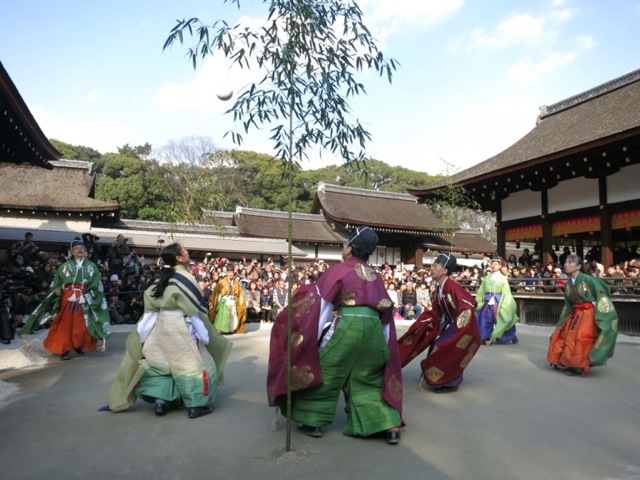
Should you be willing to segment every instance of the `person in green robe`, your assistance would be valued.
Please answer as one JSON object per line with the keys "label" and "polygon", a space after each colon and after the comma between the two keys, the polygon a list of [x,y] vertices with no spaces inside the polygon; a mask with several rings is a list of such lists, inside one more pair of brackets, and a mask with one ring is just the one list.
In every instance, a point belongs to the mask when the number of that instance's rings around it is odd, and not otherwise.
{"label": "person in green robe", "polygon": [[189,268],[189,252],[179,244],[175,243],[164,248],[162,252],[163,267],[158,281],[144,291],[145,314],[127,340],[127,351],[109,394],[109,409],[114,412],[125,410],[133,404],[137,398],[155,404],[155,415],[164,416],[171,407],[176,408],[183,405],[188,409],[188,418],[198,418],[211,412],[231,344],[216,331],[208,320],[206,303]]}
{"label": "person in green robe", "polygon": [[482,341],[486,346],[494,342],[499,344],[518,343],[515,324],[520,320],[517,314],[517,306],[511,292],[508,280],[501,272],[501,258],[495,255],[490,262],[491,271],[483,280],[476,295],[476,315],[478,320]]}
{"label": "person in green robe", "polygon": [[87,252],[81,239],[77,238],[71,242],[70,247],[72,258],[61,265],[57,269],[48,294],[41,303],[27,318],[19,334],[25,340],[36,324],[43,325],[51,321],[51,325],[47,336],[43,343],[44,347],[51,352],[60,356],[62,360],[68,360],[73,349],[79,356],[98,348],[98,340],[103,340],[101,348],[104,352],[104,342],[110,335],[110,318],[98,266],[87,258]]}
{"label": "person in green robe", "polygon": [[592,366],[602,366],[613,356],[618,330],[618,316],[610,297],[610,287],[603,281],[581,271],[582,259],[577,255],[567,255],[564,267],[569,279],[565,287],[565,297],[564,306],[555,331],[551,336],[547,359],[552,366],[562,370],[569,376],[581,375],[585,376],[589,374]]}

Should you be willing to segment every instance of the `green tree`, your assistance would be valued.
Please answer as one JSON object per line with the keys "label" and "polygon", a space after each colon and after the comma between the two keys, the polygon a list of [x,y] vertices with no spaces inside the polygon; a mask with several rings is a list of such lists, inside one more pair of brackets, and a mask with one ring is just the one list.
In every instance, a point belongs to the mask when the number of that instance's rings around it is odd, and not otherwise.
{"label": "green tree", "polygon": [[49,139],[50,143],[63,155],[63,159],[75,160],[94,161],[101,159],[101,153],[94,149],[89,147],[74,145],[70,144],[54,139]]}
{"label": "green tree", "polygon": [[205,214],[205,210],[225,210],[231,208],[229,204],[234,201],[229,192],[236,188],[228,187],[228,192],[223,189],[224,184],[223,180],[233,169],[233,163],[226,164],[226,154],[217,148],[210,137],[187,137],[176,141],[171,141],[165,146],[159,149],[157,153],[162,161],[166,177],[165,193],[171,204],[168,214],[174,223],[207,223],[210,219]]}
{"label": "green tree", "polygon": [[495,218],[491,212],[483,212],[479,205],[462,185],[454,181],[452,174],[456,169],[454,165],[445,161],[445,174],[441,179],[443,186],[432,195],[425,204],[431,209],[437,217],[453,228],[482,228],[484,237],[493,242],[496,242]]}
{"label": "green tree", "polygon": [[100,200],[119,203],[122,218],[163,221],[170,221],[170,202],[166,192],[168,183],[170,179],[165,169],[155,161],[146,161],[133,157],[128,157],[113,153],[108,153],[100,159],[100,170],[96,180],[96,198]]}
{"label": "green tree", "polygon": [[[287,163],[289,226],[289,269],[292,270],[292,214],[295,194],[293,185],[294,161],[309,157],[306,150],[315,146],[339,155],[346,163],[365,159],[364,146],[370,135],[356,118],[351,120],[348,99],[365,92],[364,85],[355,78],[360,70],[372,69],[391,81],[396,65],[396,61],[385,59],[364,23],[362,11],[355,2],[346,0],[263,0],[268,6],[268,19],[266,25],[258,29],[238,25],[230,28],[225,21],[216,21],[210,28],[195,18],[178,21],[165,43],[165,49],[176,41],[183,42],[185,32],[197,36],[197,44],[187,51],[195,69],[198,59],[220,52],[243,69],[257,65],[265,73],[261,81],[250,85],[237,99],[231,110],[236,121],[241,125],[245,133],[266,124],[272,125],[271,136],[275,147],[276,157]],[[286,450],[290,451],[291,411],[291,393],[289,388],[287,398],[288,412]],[[231,130],[231,138],[238,146],[243,142],[242,133]],[[288,385],[291,379],[291,365],[288,361]],[[240,0],[224,0],[240,7]],[[289,326],[291,322],[291,306],[289,306]]]}
{"label": "green tree", "polygon": [[145,145],[141,145],[132,147],[128,144],[117,148],[119,154],[126,157],[130,157],[142,159],[146,159],[150,157],[152,150],[152,146],[148,143],[143,144]]}

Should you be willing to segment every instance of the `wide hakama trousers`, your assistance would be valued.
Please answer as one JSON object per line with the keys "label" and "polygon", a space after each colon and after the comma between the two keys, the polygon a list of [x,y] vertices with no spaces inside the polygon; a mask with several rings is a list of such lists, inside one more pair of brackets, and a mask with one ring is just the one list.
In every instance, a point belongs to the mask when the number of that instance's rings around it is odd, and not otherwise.
{"label": "wide hakama trousers", "polygon": [[342,433],[354,436],[368,436],[401,425],[400,413],[386,402],[382,396],[384,384],[384,368],[389,359],[389,351],[377,311],[366,307],[343,307],[335,331],[326,345],[320,352],[319,359],[323,380],[323,385],[294,393],[292,418],[301,424],[319,427],[333,423],[341,391],[345,394],[347,421]]}

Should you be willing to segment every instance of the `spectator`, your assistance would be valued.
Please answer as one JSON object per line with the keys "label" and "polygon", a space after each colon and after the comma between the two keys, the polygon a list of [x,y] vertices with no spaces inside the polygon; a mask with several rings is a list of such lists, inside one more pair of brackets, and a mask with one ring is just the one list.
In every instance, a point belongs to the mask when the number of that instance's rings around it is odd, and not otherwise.
{"label": "spectator", "polygon": [[555,292],[555,278],[554,263],[550,262],[545,268],[544,272],[542,273],[543,285],[543,292]]}
{"label": "spectator", "polygon": [[102,248],[100,244],[98,244],[99,237],[92,233],[83,233],[82,238],[84,243],[87,251],[87,255],[89,259],[98,265],[100,265],[103,263],[102,252]]}
{"label": "spectator", "polygon": [[283,279],[278,279],[275,284],[275,288],[273,290],[273,304],[272,319],[275,319],[282,309],[284,309],[288,303],[288,292],[285,287],[285,283]]}
{"label": "spectator", "polygon": [[112,325],[113,324],[121,324],[130,323],[131,315],[126,312],[126,305],[124,301],[120,300],[118,294],[111,294],[109,298],[108,307]]}
{"label": "spectator", "polygon": [[554,268],[555,288],[555,293],[564,293],[565,288],[567,281],[567,275],[563,273],[562,269],[558,267]]}
{"label": "spectator", "polygon": [[37,254],[39,249],[37,245],[33,241],[33,234],[30,232],[26,232],[23,240],[15,243],[13,247],[14,254],[21,256],[24,262],[28,264],[33,256]]}
{"label": "spectator", "polygon": [[532,265],[533,264],[533,260],[532,256],[531,256],[528,248],[524,248],[523,250],[523,254],[519,257],[518,261],[518,265],[528,267]]}
{"label": "spectator", "polygon": [[208,304],[210,298],[212,294],[212,289],[210,288],[210,284],[208,280],[204,279],[200,279],[202,280],[198,280],[198,285],[203,295],[204,301]]}
{"label": "spectator", "polygon": [[253,258],[250,263],[246,268],[246,275],[248,280],[257,281],[262,275],[262,269],[257,259]]}
{"label": "spectator", "polygon": [[571,254],[571,251],[569,247],[565,246],[564,248],[563,246],[563,253],[560,255],[559,260],[559,264],[561,267],[565,264],[567,256]]}
{"label": "spectator", "polygon": [[121,234],[118,234],[115,242],[111,246],[109,254],[109,260],[110,274],[115,274],[122,275],[124,261],[124,257],[130,254],[130,249],[127,243],[128,239]]}
{"label": "spectator", "polygon": [[416,294],[418,303],[423,309],[431,310],[431,293],[426,282],[421,282]]}
{"label": "spectator", "polygon": [[247,321],[259,321],[261,312],[260,301],[260,292],[255,281],[251,281],[249,284],[249,287],[246,293],[247,309]]}
{"label": "spectator", "polygon": [[105,289],[108,294],[114,294],[119,295],[122,290],[122,282],[118,276],[117,274],[112,274],[109,280],[110,280],[109,284],[106,289]]}
{"label": "spectator", "polygon": [[123,266],[122,275],[123,279],[127,279],[130,276],[134,276],[136,280],[140,278],[144,266],[144,262],[139,256],[136,250],[131,249],[129,254],[125,255],[123,258]]}
{"label": "spectator", "polygon": [[418,304],[417,297],[417,293],[414,288],[413,282],[409,281],[406,284],[406,288],[402,294],[402,316],[406,319],[413,319],[419,317],[423,309],[423,307]]}
{"label": "spectator", "polygon": [[260,294],[261,322],[264,323],[273,322],[272,312],[273,302],[273,294],[270,290],[266,285],[262,287]]}
{"label": "spectator", "polygon": [[393,304],[394,319],[403,319],[401,312],[402,307],[401,302],[401,298],[398,291],[397,291],[395,282],[392,280],[388,280],[386,289],[388,294]]}
{"label": "spectator", "polygon": [[[624,286],[624,282],[621,280],[609,280],[607,282],[611,289],[611,294],[621,294],[626,293]],[[625,276],[621,269],[619,265],[610,264],[607,268],[606,276],[612,278],[624,278]]]}

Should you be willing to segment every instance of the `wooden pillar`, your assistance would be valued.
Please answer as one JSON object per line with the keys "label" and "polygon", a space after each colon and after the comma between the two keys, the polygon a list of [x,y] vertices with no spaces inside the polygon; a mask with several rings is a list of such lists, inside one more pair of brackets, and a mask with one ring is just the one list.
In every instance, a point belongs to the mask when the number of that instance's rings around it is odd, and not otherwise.
{"label": "wooden pillar", "polygon": [[507,257],[506,250],[505,232],[502,226],[501,202],[500,200],[497,204],[495,211],[496,211],[496,224],[497,246],[497,254],[506,262]]}
{"label": "wooden pillar", "polygon": [[419,242],[416,246],[415,253],[415,259],[414,263],[416,269],[419,269],[423,267],[423,262],[424,250]]}
{"label": "wooden pillar", "polygon": [[549,263],[553,263],[553,257],[551,253],[553,248],[552,241],[552,233],[551,224],[548,218],[548,190],[544,188],[541,192],[541,205],[542,235],[541,252],[542,266],[544,267]]}
{"label": "wooden pillar", "polygon": [[577,256],[578,254],[584,261],[584,243],[582,239],[581,238],[577,238],[575,248]]}
{"label": "wooden pillar", "polygon": [[609,265],[614,263],[613,248],[613,238],[611,224],[611,215],[608,208],[606,175],[599,178],[599,202],[600,206],[601,240],[601,257],[600,261],[605,268]]}

